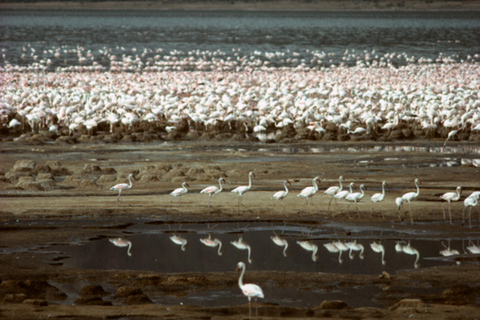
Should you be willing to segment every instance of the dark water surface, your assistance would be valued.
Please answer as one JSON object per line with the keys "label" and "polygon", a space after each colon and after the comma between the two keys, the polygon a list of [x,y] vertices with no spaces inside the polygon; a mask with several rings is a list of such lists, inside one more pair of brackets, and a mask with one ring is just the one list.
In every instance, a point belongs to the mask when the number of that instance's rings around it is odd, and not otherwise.
{"label": "dark water surface", "polygon": [[[140,59],[145,63],[157,55],[173,55],[183,58],[189,56],[207,59],[221,58],[234,60],[244,56],[266,60],[277,66],[293,66],[302,63],[310,65],[313,59],[322,59],[326,64],[343,62],[349,64],[356,64],[356,58],[347,58],[351,54],[364,57],[366,52],[373,58],[386,56],[397,64],[405,63],[405,59],[413,57],[435,59],[441,55],[450,56],[460,60],[480,53],[480,26],[477,12],[277,12],[233,11],[170,11],[34,10],[3,10],[2,15],[0,33],[5,61],[17,65],[25,65],[43,58],[52,60],[51,67],[78,65],[78,52],[91,55],[100,64],[109,67],[108,54],[125,55]],[[63,51],[61,57],[55,57],[52,51],[59,48]]]}

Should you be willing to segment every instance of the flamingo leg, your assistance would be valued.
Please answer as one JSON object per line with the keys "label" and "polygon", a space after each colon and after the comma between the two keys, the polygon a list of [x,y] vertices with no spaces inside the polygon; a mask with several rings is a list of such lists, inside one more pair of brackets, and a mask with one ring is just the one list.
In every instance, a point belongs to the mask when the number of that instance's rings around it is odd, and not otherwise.
{"label": "flamingo leg", "polygon": [[452,225],[452,221],[451,210],[451,206],[450,202],[448,202],[449,212],[449,217],[451,226]]}

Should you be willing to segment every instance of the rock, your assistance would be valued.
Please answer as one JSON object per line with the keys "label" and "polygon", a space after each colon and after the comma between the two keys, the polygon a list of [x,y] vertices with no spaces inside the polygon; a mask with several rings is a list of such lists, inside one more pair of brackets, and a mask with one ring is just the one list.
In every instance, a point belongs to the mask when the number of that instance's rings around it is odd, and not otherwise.
{"label": "rock", "polygon": [[397,311],[406,313],[410,313],[414,312],[417,313],[419,312],[418,308],[424,308],[427,306],[419,299],[402,299],[391,307],[388,309],[392,311]]}
{"label": "rock", "polygon": [[133,295],[143,295],[143,293],[141,289],[136,287],[124,286],[122,286],[118,288],[115,294],[116,297],[127,297]]}
{"label": "rock", "polygon": [[35,161],[31,160],[17,160],[12,170],[14,171],[12,172],[26,172],[33,171],[36,165]]}
{"label": "rock", "polygon": [[22,303],[26,298],[27,300],[27,295],[23,293],[9,293],[11,294],[6,294],[3,299],[4,302],[13,303]]}

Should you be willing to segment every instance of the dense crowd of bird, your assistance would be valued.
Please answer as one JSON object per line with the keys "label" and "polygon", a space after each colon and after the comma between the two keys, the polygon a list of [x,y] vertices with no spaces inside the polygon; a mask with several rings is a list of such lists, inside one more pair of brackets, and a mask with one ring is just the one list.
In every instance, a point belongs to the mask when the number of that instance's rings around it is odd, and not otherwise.
{"label": "dense crowd of bird", "polygon": [[[0,128],[3,133],[16,137],[26,133],[44,131],[59,136],[111,134],[126,134],[134,132],[157,132],[183,137],[189,132],[214,134],[223,133],[238,134],[238,137],[255,137],[261,141],[279,141],[286,138],[324,139],[331,140],[363,137],[371,139],[382,137],[390,139],[435,138],[447,141],[476,139],[480,129],[480,68],[476,59],[458,61],[444,57],[434,60],[414,59],[402,65],[392,64],[390,56],[379,57],[363,54],[345,53],[345,60],[357,63],[307,67],[300,62],[296,67],[269,65],[269,53],[259,53],[265,60],[260,64],[242,65],[243,59],[220,62],[214,59],[208,69],[196,64],[195,56],[185,58],[193,68],[166,68],[132,70],[128,67],[116,70],[112,61],[110,69],[96,68],[92,70],[58,69],[54,72],[8,65],[2,68],[4,82],[0,94]],[[172,52],[170,61],[180,64],[181,57]]]}
{"label": "dense crowd of bird", "polygon": [[[348,190],[343,190],[343,176],[339,176],[339,185],[327,188],[323,193],[330,196],[328,211],[330,210],[331,202],[334,199],[337,205],[339,200],[345,200],[348,204],[347,211],[347,215],[350,219],[349,210],[351,204],[355,204],[359,220],[361,215],[357,204],[365,197],[364,184],[360,185],[359,192],[354,192],[355,182],[350,182]],[[395,199],[395,203],[399,210],[403,209],[404,204],[408,202],[408,211],[412,225],[413,223],[413,218],[411,210],[411,202],[418,198],[420,194],[420,183],[419,179],[415,179],[414,184],[416,188],[415,192],[408,192]],[[446,201],[442,206],[444,220],[446,220],[445,207],[448,203],[449,221],[453,225],[451,207],[451,202],[459,201],[462,193],[462,187],[458,186],[455,192],[448,192],[441,195],[440,199]],[[474,191],[469,196],[464,199],[464,208],[462,212],[462,224],[466,222],[465,211],[469,207],[468,221],[471,228],[471,212],[472,208],[477,206],[480,195],[480,191]],[[305,199],[305,206],[308,208],[309,201],[319,190],[318,184],[321,178],[317,176],[312,179],[312,186],[304,187],[297,196]],[[243,195],[252,189],[252,177],[256,177],[252,170],[247,177],[249,181],[248,185],[237,187],[230,191],[239,195],[238,202],[238,206],[242,205]],[[209,194],[208,207],[210,207],[211,199],[212,195],[219,194],[223,189],[222,183],[225,183],[225,179],[221,177],[218,181],[219,186],[212,185],[201,190],[200,193]],[[270,198],[277,201],[282,201],[288,196],[289,192],[287,185],[292,183],[286,179],[283,183],[284,189],[274,193]],[[370,199],[372,203],[371,216],[374,204],[382,202],[385,198],[385,187],[388,182],[382,181],[382,192],[373,194]],[[119,191],[117,198],[118,203],[121,192],[132,187],[131,174],[128,176],[129,184],[125,183],[117,184],[109,189]],[[183,181],[182,187],[174,190],[169,194],[175,198],[187,194],[189,185]],[[384,218],[383,211],[381,216]]]}

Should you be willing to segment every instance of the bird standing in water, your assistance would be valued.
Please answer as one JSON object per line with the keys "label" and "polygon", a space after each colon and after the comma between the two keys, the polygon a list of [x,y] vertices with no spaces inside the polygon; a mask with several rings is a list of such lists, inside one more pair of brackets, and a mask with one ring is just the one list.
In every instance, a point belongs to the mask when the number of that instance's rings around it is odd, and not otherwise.
{"label": "bird standing in water", "polygon": [[[244,295],[248,298],[249,304],[249,315],[251,318],[251,299],[254,298],[264,298],[264,294],[263,291],[260,286],[250,283],[244,284],[243,282],[243,278],[246,268],[246,266],[244,262],[238,262],[237,267],[237,271],[241,271],[241,274],[238,280],[238,284]],[[258,314],[258,309],[257,312]]]}

